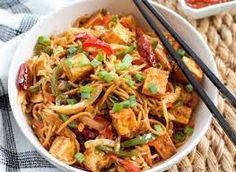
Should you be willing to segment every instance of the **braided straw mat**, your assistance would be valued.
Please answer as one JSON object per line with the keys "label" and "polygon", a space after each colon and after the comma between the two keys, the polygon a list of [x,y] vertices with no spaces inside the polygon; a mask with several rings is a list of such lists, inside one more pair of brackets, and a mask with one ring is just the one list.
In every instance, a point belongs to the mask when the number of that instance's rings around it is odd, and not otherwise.
{"label": "braided straw mat", "polygon": [[[201,34],[205,40],[208,44],[214,56],[220,76],[220,78],[224,83],[228,89],[232,91],[235,96],[236,90],[236,9],[232,11],[227,12],[214,16],[198,20],[194,20],[184,15],[181,8],[178,4],[177,0],[155,0],[158,2],[174,10],[186,18]],[[236,172],[236,148],[223,131],[217,122],[213,120],[211,125],[206,134],[194,150],[177,165],[172,167],[168,172]],[[232,127],[236,132],[236,111],[220,94],[218,97],[218,108]]]}

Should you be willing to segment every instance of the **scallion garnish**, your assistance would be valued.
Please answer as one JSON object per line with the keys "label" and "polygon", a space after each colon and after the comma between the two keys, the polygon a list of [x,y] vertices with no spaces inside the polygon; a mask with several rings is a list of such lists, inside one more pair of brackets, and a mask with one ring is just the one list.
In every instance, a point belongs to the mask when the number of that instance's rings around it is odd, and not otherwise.
{"label": "scallion garnish", "polygon": [[150,83],[148,87],[150,93],[152,94],[156,94],[158,92],[158,88],[157,87],[154,83]]}
{"label": "scallion garnish", "polygon": [[192,92],[193,90],[193,86],[191,84],[187,84],[185,87],[186,91],[188,92]]}
{"label": "scallion garnish", "polygon": [[89,99],[91,97],[91,93],[95,90],[94,89],[92,86],[86,85],[85,86],[81,86],[80,88],[81,98],[84,99]]}
{"label": "scallion garnish", "polygon": [[46,46],[50,45],[50,39],[44,36],[39,36],[37,42],[38,43]]}
{"label": "scallion garnish", "polygon": [[77,162],[81,164],[84,160],[85,159],[83,154],[79,152],[75,154],[75,158],[77,161]]}
{"label": "scallion garnish", "polygon": [[138,73],[134,75],[134,78],[139,82],[143,82],[144,80],[144,76],[141,74]]}
{"label": "scallion garnish", "polygon": [[114,103],[113,110],[115,112],[119,112],[123,110],[123,108],[127,108],[131,107],[132,108],[136,106],[137,105],[136,98],[134,95],[131,95],[129,98],[129,99],[119,103]]}
{"label": "scallion garnish", "polygon": [[153,126],[156,131],[161,132],[162,130],[162,129],[161,125],[157,124],[156,124]]}
{"label": "scallion garnish", "polygon": [[186,55],[186,53],[184,49],[180,48],[175,52],[181,57],[182,57]]}
{"label": "scallion garnish", "polygon": [[[63,114],[59,114],[60,119],[64,122],[65,122],[70,118],[68,116]],[[69,122],[68,126],[73,129],[77,128],[77,123],[74,121],[70,123]]]}
{"label": "scallion garnish", "polygon": [[127,77],[126,75],[126,83],[131,87],[135,85],[135,82],[129,74]]}
{"label": "scallion garnish", "polygon": [[96,59],[94,59],[90,62],[93,67],[95,68],[102,64],[100,61],[95,58]]}
{"label": "scallion garnish", "polygon": [[114,80],[115,79],[114,75],[106,71],[101,71],[98,73],[98,77],[108,83]]}
{"label": "scallion garnish", "polygon": [[73,98],[74,99],[67,99],[67,103],[70,105],[73,105],[77,103],[77,100]]}

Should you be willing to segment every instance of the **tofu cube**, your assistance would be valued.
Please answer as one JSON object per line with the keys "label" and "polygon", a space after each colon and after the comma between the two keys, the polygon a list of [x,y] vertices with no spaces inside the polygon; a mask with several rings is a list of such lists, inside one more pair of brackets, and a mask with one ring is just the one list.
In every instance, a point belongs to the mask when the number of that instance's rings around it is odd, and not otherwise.
{"label": "tofu cube", "polygon": [[190,118],[192,113],[192,108],[190,108],[186,106],[179,106],[179,107],[172,109],[169,111],[173,116],[174,114],[175,119],[176,117],[175,121],[185,125],[188,124]]}
{"label": "tofu cube", "polygon": [[154,147],[161,157],[161,158],[165,160],[166,159],[167,159],[172,156],[172,155],[176,153],[176,148],[168,133],[165,134],[157,137],[157,139],[149,143],[150,146],[154,146]]}
{"label": "tofu cube", "polygon": [[112,121],[113,125],[116,130],[118,134],[123,136],[124,135],[128,136],[137,129],[137,123],[135,115],[132,109],[128,108],[130,109],[124,109],[120,112],[111,112]]}
{"label": "tofu cube", "polygon": [[67,59],[63,65],[63,68],[67,77],[68,77],[70,81],[74,82],[79,80],[82,79],[88,75],[93,71],[93,67],[90,64],[90,62],[88,58],[82,53],[80,53],[76,55]]}
{"label": "tofu cube", "polygon": [[[161,94],[165,94],[166,90],[166,88],[168,81],[169,73],[170,72],[159,69],[151,67],[145,70],[145,81],[143,86],[142,93],[149,96],[156,97],[158,98],[160,95]],[[151,89],[151,87],[155,87],[156,91]]]}

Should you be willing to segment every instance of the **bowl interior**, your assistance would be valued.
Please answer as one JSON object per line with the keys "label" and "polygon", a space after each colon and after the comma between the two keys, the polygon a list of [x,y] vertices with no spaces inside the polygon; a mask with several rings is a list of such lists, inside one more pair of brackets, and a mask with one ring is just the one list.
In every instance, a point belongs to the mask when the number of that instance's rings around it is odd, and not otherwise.
{"label": "bowl interior", "polygon": [[[92,13],[99,9],[104,8],[115,14],[130,14],[135,16],[139,23],[144,29],[149,27],[131,0],[127,1],[127,0],[81,0],[64,8],[48,16],[43,20],[36,24],[32,30],[25,36],[18,48],[11,65],[10,69],[8,85],[9,96],[11,105],[15,119],[24,134],[39,152],[42,155],[54,165],[66,171],[82,171],[63,163],[52,156],[43,148],[27,123],[26,119],[21,110],[21,108],[17,103],[17,90],[15,83],[19,66],[22,63],[32,56],[34,46],[39,35],[48,35],[48,36],[62,32],[68,28],[75,20],[79,16],[86,14]],[[157,9],[161,11],[176,30],[203,59],[202,59],[216,75],[217,72],[213,57],[212,56],[209,49],[206,44],[194,28],[178,15],[172,11],[156,3],[153,3]],[[177,153],[169,159],[157,164],[151,169],[147,171],[163,171],[175,164],[191,151],[205,133],[209,125],[211,118],[210,113],[201,101],[195,111],[195,129],[193,134],[183,146],[179,148]],[[217,91],[209,81],[205,77],[203,84],[205,90],[215,103],[217,99]]]}

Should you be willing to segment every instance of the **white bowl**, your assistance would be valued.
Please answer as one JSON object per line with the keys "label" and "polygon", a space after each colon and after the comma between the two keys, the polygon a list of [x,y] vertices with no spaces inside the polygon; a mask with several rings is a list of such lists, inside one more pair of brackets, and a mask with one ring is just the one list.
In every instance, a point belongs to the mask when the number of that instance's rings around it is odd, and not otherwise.
{"label": "white bowl", "polygon": [[[8,84],[8,89],[10,101],[15,120],[26,137],[42,156],[57,167],[66,171],[82,171],[66,164],[50,155],[46,149],[44,149],[32,131],[31,127],[28,124],[26,118],[22,112],[19,104],[17,104],[17,92],[16,84],[17,74],[20,64],[24,62],[32,56],[34,46],[39,35],[48,35],[57,34],[66,30],[78,16],[93,12],[104,7],[113,13],[122,14],[131,14],[135,16],[143,27],[147,27],[147,24],[131,0],[80,0],[73,4],[53,13],[35,25],[27,35],[21,41],[11,65],[10,70]],[[213,73],[217,74],[217,71],[215,63],[210,51],[207,45],[197,31],[184,19],[174,12],[158,4],[153,2],[154,6],[163,13],[166,18],[189,44],[200,56],[205,63],[212,69]],[[204,105],[200,102],[195,112],[196,117],[194,133],[182,147],[178,149],[177,153],[167,160],[166,160],[155,165],[152,169],[148,170],[150,172],[166,170],[178,162],[194,148],[207,131],[211,120],[211,114]],[[203,83],[204,88],[215,104],[217,101],[217,91],[206,78]]]}
{"label": "white bowl", "polygon": [[231,10],[236,8],[236,1],[231,1],[223,3],[212,5],[203,8],[195,9],[190,7],[186,4],[185,0],[179,0],[180,6],[181,6],[183,10],[186,15],[190,16],[195,19],[198,19],[214,15],[218,14],[222,12]]}

